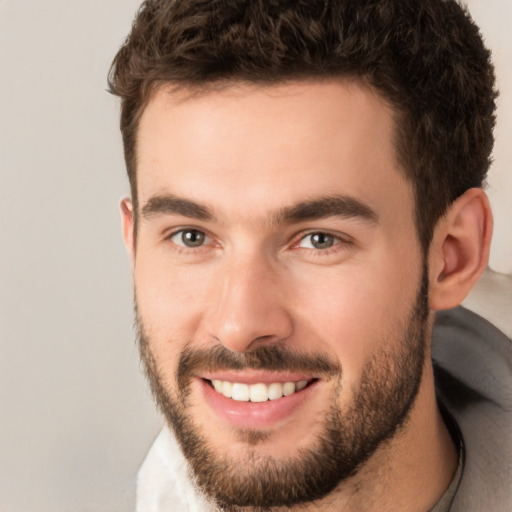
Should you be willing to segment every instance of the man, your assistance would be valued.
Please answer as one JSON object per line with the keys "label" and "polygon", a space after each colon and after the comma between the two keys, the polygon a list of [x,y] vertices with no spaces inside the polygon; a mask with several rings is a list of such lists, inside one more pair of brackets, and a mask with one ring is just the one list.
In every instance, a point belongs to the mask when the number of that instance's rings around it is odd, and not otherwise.
{"label": "man", "polygon": [[[457,511],[511,510],[507,458],[487,447],[509,442],[506,411],[510,404],[510,351],[503,335],[463,309],[441,317],[436,379],[432,359],[432,329],[436,313],[460,305],[487,265],[492,227],[490,205],[481,187],[489,165],[496,93],[492,66],[477,29],[466,12],[454,1],[432,0],[333,1],[148,0],[142,5],[129,37],[113,62],[109,86],[122,100],[121,126],[132,198],[122,202],[125,241],[132,259],[140,350],[152,391],[169,427],[159,436],[139,475],[138,511],[230,510]],[[509,379],[501,386],[487,384],[500,373]]]}

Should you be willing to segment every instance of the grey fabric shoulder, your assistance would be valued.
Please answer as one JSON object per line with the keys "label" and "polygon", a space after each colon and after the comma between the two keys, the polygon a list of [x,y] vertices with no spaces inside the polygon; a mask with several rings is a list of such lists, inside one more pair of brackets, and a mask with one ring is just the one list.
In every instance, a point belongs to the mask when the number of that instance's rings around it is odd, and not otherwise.
{"label": "grey fabric shoulder", "polygon": [[452,414],[461,430],[466,449],[466,460],[462,480],[450,511],[455,512],[480,512],[488,510],[495,512],[510,512],[512,508],[512,341],[499,330],[480,316],[461,307],[437,314],[433,335],[432,353],[435,364],[436,385],[439,398]]}

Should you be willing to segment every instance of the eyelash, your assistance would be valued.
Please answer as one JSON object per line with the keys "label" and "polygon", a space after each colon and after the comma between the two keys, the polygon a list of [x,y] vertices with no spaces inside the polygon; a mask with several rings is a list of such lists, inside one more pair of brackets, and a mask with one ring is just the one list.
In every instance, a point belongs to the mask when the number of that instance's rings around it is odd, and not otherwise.
{"label": "eyelash", "polygon": [[[316,257],[327,256],[344,250],[352,246],[353,242],[341,236],[325,231],[318,230],[300,234],[297,241],[292,244],[290,248],[306,252]],[[207,248],[207,242],[196,247],[191,247],[174,242],[173,238],[181,234],[182,237],[185,232],[196,232],[204,235],[206,240],[213,239],[206,231],[193,227],[187,227],[174,231],[164,238],[171,242],[174,248],[179,254],[192,252],[196,253]],[[333,238],[333,245],[324,249],[309,247],[311,248],[300,247],[300,244],[306,239],[315,235],[322,235]]]}
{"label": "eyelash", "polygon": [[[297,242],[292,245],[292,248],[303,251],[307,251],[311,255],[315,257],[325,257],[334,254],[338,254],[343,251],[352,246],[353,242],[346,237],[343,237],[337,234],[330,233],[329,231],[324,231],[316,230],[301,234]],[[332,246],[322,249],[311,247],[313,248],[308,248],[300,247],[300,244],[309,237],[315,236],[313,235],[321,235],[333,238],[333,242]]]}
{"label": "eyelash", "polygon": [[174,248],[179,253],[189,252],[190,251],[197,252],[206,247],[206,244],[202,244],[196,247],[191,247],[184,245],[179,244],[173,241],[173,238],[181,234],[181,236],[188,232],[195,232],[204,235],[205,240],[214,239],[206,231],[193,227],[187,227],[174,231],[164,238],[169,241],[170,241]]}

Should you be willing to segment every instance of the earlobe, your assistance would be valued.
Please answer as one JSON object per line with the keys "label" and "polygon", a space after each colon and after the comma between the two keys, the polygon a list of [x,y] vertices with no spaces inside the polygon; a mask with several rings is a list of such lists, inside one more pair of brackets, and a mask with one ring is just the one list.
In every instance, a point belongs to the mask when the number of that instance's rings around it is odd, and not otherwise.
{"label": "earlobe", "polygon": [[483,190],[475,188],[467,191],[453,203],[436,227],[429,254],[430,284],[429,300],[431,309],[436,310],[448,309],[459,305],[466,297],[485,269],[488,263],[492,231],[492,214],[487,196]]}
{"label": "earlobe", "polygon": [[120,201],[120,206],[122,221],[123,233],[123,237],[126,248],[129,253],[133,263],[135,254],[134,241],[134,223],[133,206],[132,202],[129,198],[125,198]]}

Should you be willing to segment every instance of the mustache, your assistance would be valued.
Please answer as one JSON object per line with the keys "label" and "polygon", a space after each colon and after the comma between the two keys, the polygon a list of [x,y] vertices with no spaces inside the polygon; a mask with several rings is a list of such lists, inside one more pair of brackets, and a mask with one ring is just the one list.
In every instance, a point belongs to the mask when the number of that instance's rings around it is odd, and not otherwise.
{"label": "mustache", "polygon": [[177,375],[178,384],[183,385],[194,375],[203,372],[211,372],[221,370],[237,370],[252,369],[274,371],[292,371],[312,373],[326,377],[341,376],[342,368],[339,363],[326,355],[315,353],[305,354],[286,347],[277,345],[271,346],[260,346],[249,352],[234,352],[221,345],[218,345],[209,349],[194,349],[187,347],[182,353],[179,360]]}

